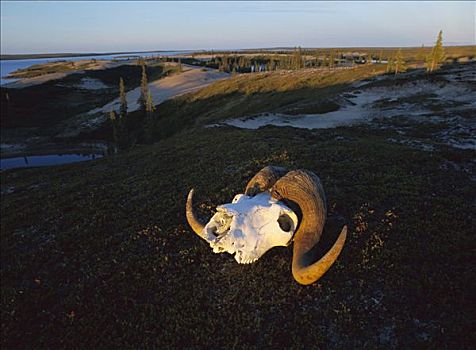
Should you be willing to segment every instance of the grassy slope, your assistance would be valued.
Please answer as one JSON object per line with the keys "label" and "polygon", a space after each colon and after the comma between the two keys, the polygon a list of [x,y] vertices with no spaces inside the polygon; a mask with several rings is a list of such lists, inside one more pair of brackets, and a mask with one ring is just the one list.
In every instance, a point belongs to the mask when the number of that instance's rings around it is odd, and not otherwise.
{"label": "grassy slope", "polygon": [[269,73],[249,74],[239,75],[226,80],[219,81],[193,94],[189,94],[167,101],[159,106],[158,111],[160,136],[168,136],[181,129],[195,125],[203,125],[213,123],[228,118],[244,117],[263,112],[282,111],[289,113],[301,112],[308,113],[321,113],[335,94],[346,89],[351,82],[367,78],[385,72],[386,67],[381,65],[361,66],[352,69],[289,71],[278,71]]}
{"label": "grassy slope", "polygon": [[[471,304],[474,278],[471,268],[473,182],[464,173],[444,168],[447,161],[462,163],[475,155],[470,151],[441,151],[429,153],[386,142],[389,132],[355,127],[312,131],[283,128],[266,128],[257,131],[191,128],[151,146],[138,148],[126,154],[86,163],[47,169],[28,169],[2,173],[2,191],[14,187],[15,193],[3,195],[1,206],[2,304],[2,343],[8,348],[35,347],[100,347],[137,348],[139,344],[163,348],[190,347],[346,347],[425,347],[468,348],[473,344]],[[275,248],[252,266],[239,266],[229,255],[215,255],[187,226],[184,215],[185,196],[190,187],[195,186],[201,214],[209,218],[216,205],[230,200],[260,168],[269,164],[313,170],[322,178],[332,212],[344,216],[350,225],[348,242],[337,264],[317,283],[306,288],[293,282],[290,270],[292,248]],[[209,93],[213,87],[183,98],[211,103]],[[196,116],[207,121],[211,115],[201,112]],[[229,104],[233,95],[226,95],[221,102]],[[244,94],[252,103],[257,95]]]}

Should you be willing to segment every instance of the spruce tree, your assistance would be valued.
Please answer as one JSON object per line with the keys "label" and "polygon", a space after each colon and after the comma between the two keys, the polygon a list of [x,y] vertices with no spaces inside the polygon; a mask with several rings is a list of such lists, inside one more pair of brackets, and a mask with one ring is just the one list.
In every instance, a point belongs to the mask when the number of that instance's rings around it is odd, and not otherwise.
{"label": "spruce tree", "polygon": [[244,61],[243,56],[240,56],[238,60],[238,65],[240,69],[240,72],[244,66]]}
{"label": "spruce tree", "polygon": [[337,65],[334,61],[334,66],[339,66],[341,61],[341,55],[340,51],[336,51],[335,50],[334,55],[337,59]]}
{"label": "spruce tree", "polygon": [[301,48],[299,45],[298,50],[298,69],[301,69],[305,67],[305,54],[304,56]]}
{"label": "spruce tree", "polygon": [[113,108],[109,114],[109,119],[111,123],[112,127],[113,135],[113,140],[117,148],[119,141],[118,135],[119,137],[119,130],[118,132],[119,124],[118,126],[119,121],[117,117],[117,115]]}
{"label": "spruce tree", "polygon": [[316,52],[314,53],[315,63],[316,61],[315,66],[319,66],[318,65],[320,66],[319,61],[320,61],[320,57],[318,52]]}
{"label": "spruce tree", "polygon": [[399,73],[404,72],[406,71],[406,67],[401,50],[402,49],[399,49],[395,57],[394,64],[394,71],[396,76]]}
{"label": "spruce tree", "polygon": [[446,57],[443,46],[442,30],[440,30],[435,45],[426,61],[427,63],[427,72],[429,72],[430,73],[439,68],[446,58]]}
{"label": "spruce tree", "polygon": [[121,76],[119,84],[120,108],[120,119],[125,121],[127,117],[127,102],[126,97],[125,86],[123,78]]}
{"label": "spruce tree", "polygon": [[270,62],[270,70],[272,71],[276,70],[276,62],[274,58],[272,58]]}
{"label": "spruce tree", "polygon": [[[117,141],[116,144],[118,149],[124,149],[128,148],[129,144],[128,126],[127,111],[128,107],[127,106],[127,101],[126,97],[125,86],[123,78],[121,76],[119,84],[120,105],[119,116],[114,112],[114,116],[116,120],[115,125],[116,123],[116,137]],[[111,119],[112,115],[110,114]]]}
{"label": "spruce tree", "polygon": [[294,49],[294,53],[292,58],[291,69],[298,70],[302,68],[302,51],[301,47],[298,47]]}
{"label": "spruce tree", "polygon": [[298,56],[297,56],[298,69],[300,69],[304,67],[303,56],[301,47],[299,45],[298,50]]}
{"label": "spruce tree", "polygon": [[146,141],[150,142],[152,141],[155,127],[155,114],[154,116],[155,108],[150,91],[148,91],[146,106],[146,118],[144,128],[145,135]]}
{"label": "spruce tree", "polygon": [[152,96],[150,91],[149,90],[147,94],[146,105],[146,111],[147,113],[151,113],[155,111],[155,105],[154,107]]}
{"label": "spruce tree", "polygon": [[146,107],[148,92],[148,82],[146,70],[146,66],[142,65],[141,87],[139,101],[140,107],[142,111],[146,111]]}
{"label": "spruce tree", "polygon": [[333,68],[334,66],[334,54],[333,50],[330,50],[329,57],[329,68]]}
{"label": "spruce tree", "polygon": [[388,73],[393,72],[394,70],[394,66],[395,54],[392,54],[392,56],[388,58],[387,66],[386,71]]}
{"label": "spruce tree", "polygon": [[229,68],[228,55],[225,54],[223,57],[222,61],[223,63],[223,71],[229,71]]}

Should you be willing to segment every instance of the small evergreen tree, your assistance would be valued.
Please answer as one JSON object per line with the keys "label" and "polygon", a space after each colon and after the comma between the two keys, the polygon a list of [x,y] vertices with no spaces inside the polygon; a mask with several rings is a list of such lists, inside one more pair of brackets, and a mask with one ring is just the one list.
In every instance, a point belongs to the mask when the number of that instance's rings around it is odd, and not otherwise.
{"label": "small evergreen tree", "polygon": [[155,105],[154,107],[152,96],[150,91],[149,90],[147,94],[146,107],[146,112],[150,114],[151,113],[155,111]]}
{"label": "small evergreen tree", "polygon": [[329,54],[325,53],[323,55],[323,66],[326,67],[330,68],[330,51]]}
{"label": "small evergreen tree", "polygon": [[394,62],[394,71],[396,76],[398,73],[405,72],[406,70],[406,65],[402,54],[401,49],[399,49],[396,54]]}
{"label": "small evergreen tree", "polygon": [[147,66],[143,65],[142,66],[141,86],[140,93],[139,103],[142,111],[146,111],[146,107],[148,94],[148,80],[146,71],[146,67]]}
{"label": "small evergreen tree", "polygon": [[394,66],[395,54],[392,54],[392,56],[388,58],[387,66],[386,71],[388,73],[393,72],[394,70]]}
{"label": "small evergreen tree", "polygon": [[240,69],[240,72],[241,70],[244,66],[245,65],[244,62],[243,56],[240,56],[238,60],[238,65]]}
{"label": "small evergreen tree", "polygon": [[319,65],[320,67],[319,60],[320,62],[320,57],[318,52],[314,52],[316,53],[314,55],[316,64],[314,65],[318,66]]}
{"label": "small evergreen tree", "polygon": [[298,61],[300,69],[305,68],[306,66],[306,52],[301,49],[301,47],[298,47],[299,55],[299,61]]}
{"label": "small evergreen tree", "polygon": [[225,54],[223,57],[222,61],[223,63],[223,71],[229,71],[229,62],[228,55]]}
{"label": "small evergreen tree", "polygon": [[117,141],[116,144],[118,149],[124,149],[128,148],[129,144],[129,137],[127,127],[127,121],[128,123],[127,114],[127,102],[125,88],[125,84],[123,79],[121,76],[119,84],[119,91],[120,105],[119,116],[115,115],[116,119],[116,137]]}
{"label": "small evergreen tree", "polygon": [[182,70],[182,65],[181,60],[179,57],[178,64],[178,71],[181,73],[183,69]]}
{"label": "small evergreen tree", "polygon": [[121,76],[119,84],[120,108],[120,118],[124,120],[127,118],[127,101],[126,97],[125,86],[123,78]]}
{"label": "small evergreen tree", "polygon": [[153,103],[152,95],[151,94],[149,90],[148,92],[146,106],[146,118],[144,128],[145,135],[146,141],[151,142],[153,138],[154,130],[156,126],[155,123],[155,113],[154,113],[156,109]]}
{"label": "small evergreen tree", "polygon": [[302,56],[302,51],[301,47],[298,47],[294,49],[294,54],[292,59],[291,68],[292,69],[298,70],[302,68],[303,67]]}
{"label": "small evergreen tree", "polygon": [[116,146],[116,148],[119,143],[119,127],[118,123],[119,123],[116,112],[112,109],[109,114],[109,119],[111,123],[112,127],[113,135],[113,140]]}
{"label": "small evergreen tree", "polygon": [[329,68],[333,68],[334,66],[334,54],[333,50],[330,50],[329,57]]}
{"label": "small evergreen tree", "polygon": [[274,58],[273,57],[270,61],[270,70],[272,71],[276,70],[276,62]]}
{"label": "small evergreen tree", "polygon": [[432,50],[429,56],[426,60],[427,66],[427,72],[429,72],[430,73],[439,68],[446,58],[446,57],[443,46],[442,30],[440,30],[435,45]]}

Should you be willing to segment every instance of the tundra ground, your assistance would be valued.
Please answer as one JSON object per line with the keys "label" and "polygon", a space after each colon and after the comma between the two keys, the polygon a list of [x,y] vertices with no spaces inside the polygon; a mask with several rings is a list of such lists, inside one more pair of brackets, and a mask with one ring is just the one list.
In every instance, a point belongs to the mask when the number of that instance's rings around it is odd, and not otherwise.
{"label": "tundra ground", "polygon": [[[433,142],[431,150],[406,142],[394,142],[398,137],[427,143],[440,129],[429,123],[405,122],[405,135],[398,133],[403,118],[388,118],[381,122],[313,130],[268,126],[253,131],[226,126],[207,129],[207,124],[279,108],[317,108],[321,114],[321,104],[309,107],[308,101],[326,99],[349,88],[334,75],[334,86],[315,76],[315,86],[298,87],[303,82],[292,78],[286,91],[271,91],[272,81],[257,76],[216,83],[196,93],[159,105],[168,116],[163,125],[169,127],[171,136],[149,146],[139,146],[129,152],[85,163],[44,169],[25,169],[2,172],[1,232],[2,280],[1,302],[2,344],[5,348],[60,347],[175,348],[179,347],[210,348],[471,348],[476,340],[474,329],[474,206],[475,150],[458,148],[444,142]],[[349,226],[348,240],[337,263],[315,284],[303,288],[293,280],[290,269],[292,248],[274,248],[253,265],[238,265],[230,255],[216,255],[187,225],[184,212],[186,193],[194,186],[200,215],[209,219],[216,205],[230,201],[259,169],[269,164],[311,170],[321,177],[327,196],[330,215],[343,217]],[[474,107],[468,105],[464,116],[474,124]],[[332,244],[327,227],[321,247]],[[268,103],[283,102],[271,108],[258,104],[270,96]],[[195,113],[184,120],[177,119],[193,109]],[[182,128],[183,123],[191,120],[193,125]],[[219,96],[213,92],[225,88]]]}

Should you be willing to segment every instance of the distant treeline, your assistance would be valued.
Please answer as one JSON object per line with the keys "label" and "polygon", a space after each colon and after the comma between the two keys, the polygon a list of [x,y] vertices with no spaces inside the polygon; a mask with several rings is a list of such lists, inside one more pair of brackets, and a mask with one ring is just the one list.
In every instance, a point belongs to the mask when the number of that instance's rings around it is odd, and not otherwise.
{"label": "distant treeline", "polygon": [[[247,73],[280,70],[294,70],[306,68],[321,68],[350,67],[363,64],[386,64],[391,63],[398,57],[407,64],[424,64],[434,48],[422,46],[418,48],[406,48],[402,49],[390,48],[310,49],[304,49],[299,47],[292,49],[269,50],[225,51],[218,52],[212,51],[196,53],[186,57],[161,57],[164,62],[179,62],[212,68],[231,73]],[[476,46],[454,46],[445,48],[446,60],[458,60],[463,58],[474,59]]]}

